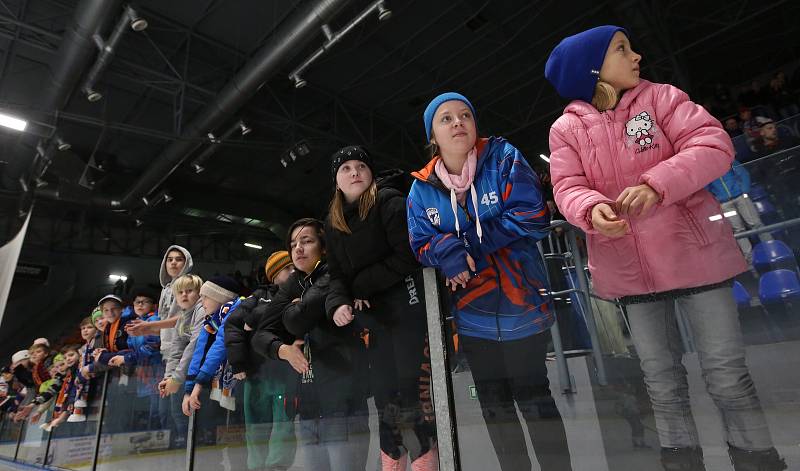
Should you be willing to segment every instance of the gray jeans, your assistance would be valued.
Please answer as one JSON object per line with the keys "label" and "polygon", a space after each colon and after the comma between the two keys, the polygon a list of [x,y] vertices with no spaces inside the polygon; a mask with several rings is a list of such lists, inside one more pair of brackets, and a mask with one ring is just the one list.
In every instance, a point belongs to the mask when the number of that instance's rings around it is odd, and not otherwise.
{"label": "gray jeans", "polygon": [[662,447],[686,447],[699,445],[698,432],[691,412],[688,391],[687,372],[682,363],[683,348],[675,317],[676,302],[684,314],[693,333],[699,360],[707,390],[721,414],[726,442],[744,450],[763,450],[772,447],[772,441],[756,390],[745,362],[745,353],[737,311],[731,288],[726,287],[669,300],[628,305],[627,310],[634,344],[640,358],[641,366],[653,409],[660,442]]}
{"label": "gray jeans", "polygon": [[[764,226],[764,225],[752,200],[744,195],[740,196],[721,204],[723,214],[727,213],[736,212],[731,216],[726,218],[731,224],[735,234],[749,229],[758,229]],[[749,264],[751,262],[752,252],[751,241],[747,238],[738,238],[737,242]],[[774,239],[769,232],[765,232],[758,235],[761,241],[768,241]]]}

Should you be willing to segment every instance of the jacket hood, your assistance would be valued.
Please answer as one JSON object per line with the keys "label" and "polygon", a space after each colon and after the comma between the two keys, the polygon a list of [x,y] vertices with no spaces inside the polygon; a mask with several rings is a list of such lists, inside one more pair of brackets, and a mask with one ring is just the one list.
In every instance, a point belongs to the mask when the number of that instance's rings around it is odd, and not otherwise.
{"label": "jacket hood", "polygon": [[174,279],[167,273],[166,266],[166,259],[169,252],[173,250],[178,250],[183,253],[184,257],[187,259],[182,271],[177,276],[181,276],[185,274],[190,273],[193,267],[193,260],[189,251],[184,247],[177,245],[171,245],[165,252],[162,261],[159,273],[159,280],[162,288],[170,284]]}
{"label": "jacket hood", "polygon": [[[612,109],[615,111],[627,109],[635,98],[646,89],[653,85],[648,81],[641,78],[639,85],[624,92],[622,97],[616,107]],[[600,113],[592,104],[582,100],[574,100],[568,104],[563,113],[570,113],[582,116],[590,114],[596,114]]]}
{"label": "jacket hood", "polygon": [[411,180],[408,173],[400,169],[389,169],[378,174],[375,178],[376,185],[379,190],[386,188],[393,189],[405,194],[407,194],[411,184]]}

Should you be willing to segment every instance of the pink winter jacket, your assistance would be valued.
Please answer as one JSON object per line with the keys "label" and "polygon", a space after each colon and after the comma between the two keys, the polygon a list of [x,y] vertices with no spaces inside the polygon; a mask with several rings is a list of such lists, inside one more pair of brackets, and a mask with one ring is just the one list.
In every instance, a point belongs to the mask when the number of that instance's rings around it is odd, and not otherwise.
{"label": "pink winter jacket", "polygon": [[[625,92],[616,108],[602,113],[586,102],[574,101],[567,106],[563,115],[552,125],[550,133],[551,171],[556,203],[569,222],[582,228],[587,234],[589,265],[596,294],[606,298],[655,293],[714,284],[733,277],[746,269],[746,263],[734,239],[731,226],[721,214],[720,205],[704,187],[730,169],[734,153],[731,141],[717,120],[702,107],[690,101],[686,93],[670,85],[653,83],[643,80],[638,86]],[[620,238],[607,238],[592,228],[591,211],[597,203],[613,203],[624,188],[647,183],[660,195],[661,201],[647,216],[627,218],[631,232]]]}

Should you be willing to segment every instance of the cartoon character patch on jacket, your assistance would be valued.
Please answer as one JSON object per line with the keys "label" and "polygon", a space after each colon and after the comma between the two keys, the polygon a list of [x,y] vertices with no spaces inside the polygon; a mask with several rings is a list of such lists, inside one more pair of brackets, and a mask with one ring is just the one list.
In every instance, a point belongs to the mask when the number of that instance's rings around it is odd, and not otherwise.
{"label": "cartoon character patch on jacket", "polygon": [[636,151],[638,153],[653,148],[657,148],[658,144],[654,144],[654,139],[658,131],[658,128],[648,112],[643,111],[627,121],[625,127],[627,138],[626,145],[630,146],[638,143],[639,147]]}

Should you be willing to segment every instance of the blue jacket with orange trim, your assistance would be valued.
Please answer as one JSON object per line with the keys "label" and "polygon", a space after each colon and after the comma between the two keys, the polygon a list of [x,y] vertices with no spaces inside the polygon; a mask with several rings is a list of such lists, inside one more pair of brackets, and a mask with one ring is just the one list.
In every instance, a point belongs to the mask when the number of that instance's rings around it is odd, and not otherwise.
{"label": "blue jacket with orange trim", "polygon": [[[458,206],[455,213],[451,207],[450,194],[435,174],[434,167],[439,158],[435,157],[421,170],[412,174],[415,178],[407,202],[408,227],[411,248],[422,265],[439,268],[448,279],[468,269],[465,256],[469,253],[476,262],[476,270],[466,288],[458,288],[451,297],[459,335],[502,341],[515,340],[533,335],[548,329],[555,320],[545,292],[549,289],[544,264],[536,242],[546,236],[550,219],[538,178],[519,150],[502,138],[493,137],[477,141],[478,160],[473,184],[477,192],[478,208],[468,197],[465,206]],[[476,213],[483,233],[479,240],[476,228]],[[456,216],[461,230],[456,233]]]}

